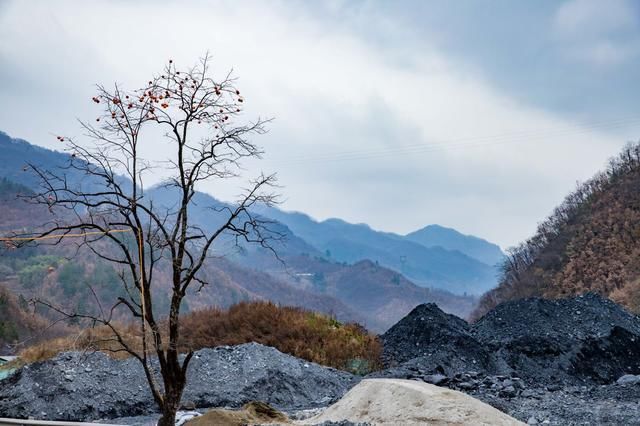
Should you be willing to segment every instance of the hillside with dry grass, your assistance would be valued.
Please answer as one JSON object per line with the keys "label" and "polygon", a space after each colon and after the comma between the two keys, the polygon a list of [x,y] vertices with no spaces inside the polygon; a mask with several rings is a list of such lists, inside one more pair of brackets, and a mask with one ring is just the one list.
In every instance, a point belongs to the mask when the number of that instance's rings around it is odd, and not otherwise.
{"label": "hillside with dry grass", "polygon": [[[376,335],[370,333],[357,324],[340,322],[330,316],[294,307],[281,306],[268,302],[243,302],[226,309],[209,308],[186,314],[181,325],[182,344],[181,351],[197,350],[202,348],[255,342],[274,347],[283,352],[316,363],[356,373],[365,373],[380,367],[381,345]],[[113,339],[112,333],[104,326],[79,330],[62,337],[31,345],[20,352],[22,361],[28,363],[45,360],[65,351],[87,351],[102,350],[115,357],[128,356]],[[120,323],[119,327],[128,344],[139,349],[141,339],[134,326]]]}
{"label": "hillside with dry grass", "polygon": [[581,185],[564,200],[545,221],[540,224],[535,235],[510,251],[504,265],[500,285],[483,296],[473,317],[477,318],[501,302],[533,296],[555,298],[591,292],[595,292],[622,304],[633,312],[640,313],[640,144],[630,144],[615,158],[610,161],[606,169]]}
{"label": "hillside with dry grass", "polygon": [[380,366],[381,347],[377,336],[354,323],[341,323],[333,317],[294,307],[281,307],[269,302],[244,302],[223,310],[212,308],[194,312],[184,317],[182,325],[182,332],[185,338],[184,346],[194,349],[222,345],[234,345],[251,342],[255,342],[274,347],[285,353],[327,366],[357,372],[361,369],[374,369]]}

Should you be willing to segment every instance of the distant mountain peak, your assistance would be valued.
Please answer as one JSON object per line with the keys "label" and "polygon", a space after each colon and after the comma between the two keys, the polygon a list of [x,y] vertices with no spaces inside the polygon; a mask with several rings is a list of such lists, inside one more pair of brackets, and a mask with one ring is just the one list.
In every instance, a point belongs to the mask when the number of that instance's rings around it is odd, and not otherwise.
{"label": "distant mountain peak", "polygon": [[441,247],[448,250],[456,250],[466,255],[484,263],[493,266],[498,264],[504,259],[504,254],[499,246],[476,236],[466,235],[454,229],[439,225],[432,224],[405,235],[406,239],[420,244],[426,247]]}
{"label": "distant mountain peak", "polygon": [[364,223],[350,223],[342,219],[338,218],[328,218],[321,222],[319,222],[327,225],[342,226],[351,226],[360,227],[369,230],[373,229],[368,224]]}

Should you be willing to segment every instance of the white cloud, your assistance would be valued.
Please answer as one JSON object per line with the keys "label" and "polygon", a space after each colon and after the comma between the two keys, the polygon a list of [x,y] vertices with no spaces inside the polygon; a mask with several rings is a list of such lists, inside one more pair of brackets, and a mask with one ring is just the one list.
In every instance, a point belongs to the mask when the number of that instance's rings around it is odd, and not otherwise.
{"label": "white cloud", "polygon": [[[588,178],[626,139],[566,121],[518,102],[495,89],[473,73],[453,66],[447,57],[424,40],[394,51],[367,42],[344,25],[330,24],[300,8],[277,2],[124,2],[11,2],[0,15],[0,56],[3,62],[0,102],[8,106],[0,119],[0,129],[50,147],[48,132],[77,133],[73,117],[89,118],[92,83],[117,81],[131,87],[143,82],[171,56],[178,64],[190,64],[208,49],[215,55],[218,73],[233,66],[248,103],[248,115],[275,116],[270,133],[262,139],[268,154],[262,168],[279,171],[288,208],[302,210],[320,218],[335,216],[358,222],[367,222],[380,229],[404,232],[432,223],[441,223],[509,245],[525,238],[573,185],[574,180]],[[233,194],[232,190],[211,185],[207,190],[226,199]],[[393,31],[393,24],[386,19],[384,29]],[[408,57],[398,62],[398,50]],[[154,146],[156,156],[163,153]]]}
{"label": "white cloud", "polygon": [[574,37],[593,37],[606,36],[612,33],[629,30],[637,26],[638,20],[632,3],[628,0],[609,0],[605,2],[598,0],[570,0],[562,4],[558,9],[554,18],[557,31],[567,36]]}
{"label": "white cloud", "polygon": [[640,41],[619,36],[638,29],[639,23],[636,7],[630,0],[611,0],[604,2],[597,0],[570,0],[561,5],[557,10],[553,20],[554,31],[559,37],[560,43],[564,45],[570,56],[586,63],[602,67],[619,65],[637,56],[640,52]]}
{"label": "white cloud", "polygon": [[612,66],[619,65],[631,59],[640,53],[640,45],[627,43],[615,43],[605,40],[603,40],[584,47],[575,51],[578,57],[586,61],[599,66]]}

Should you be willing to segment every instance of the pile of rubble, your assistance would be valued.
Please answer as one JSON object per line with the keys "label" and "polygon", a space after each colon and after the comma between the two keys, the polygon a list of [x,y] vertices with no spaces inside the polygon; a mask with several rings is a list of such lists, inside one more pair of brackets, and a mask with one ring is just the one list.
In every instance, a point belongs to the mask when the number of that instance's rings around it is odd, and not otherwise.
{"label": "pile of rubble", "polygon": [[[157,408],[151,395],[139,362],[134,359],[115,360],[102,353],[83,354],[79,353],[64,353],[51,360],[25,366],[7,379],[0,381],[0,416],[5,417],[85,421],[146,415],[156,412]],[[199,408],[214,407],[238,408],[251,401],[263,401],[282,411],[293,411],[327,406],[341,397],[360,380],[351,374],[315,364],[284,354],[273,348],[253,343],[238,346],[199,350],[189,366],[188,384],[182,399]]]}
{"label": "pile of rubble", "polygon": [[[473,325],[456,318],[450,318],[432,304],[419,306],[383,335],[385,369],[372,375],[378,377],[415,379],[463,391],[523,421],[531,423],[572,424],[600,424],[640,424],[640,319],[614,303],[593,294],[560,300],[527,299],[501,304]],[[407,352],[415,356],[407,360]]]}
{"label": "pile of rubble", "polygon": [[411,376],[417,372],[424,375],[439,374],[451,376],[457,373],[476,372],[485,375],[516,376],[533,385],[608,384],[625,374],[640,374],[640,319],[614,303],[593,293],[569,299],[549,300],[535,298],[509,302],[499,305],[476,323],[471,325],[458,318],[445,314],[434,304],[420,305],[381,336],[384,346],[384,362],[390,370],[382,373],[387,376],[398,375]]}

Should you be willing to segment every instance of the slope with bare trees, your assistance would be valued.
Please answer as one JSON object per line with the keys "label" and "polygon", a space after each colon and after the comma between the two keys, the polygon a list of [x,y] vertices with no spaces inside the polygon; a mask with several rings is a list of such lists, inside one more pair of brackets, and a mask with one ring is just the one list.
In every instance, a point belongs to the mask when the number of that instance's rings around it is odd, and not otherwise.
{"label": "slope with bare trees", "polygon": [[635,312],[640,312],[640,144],[628,144],[617,157],[610,160],[607,168],[569,194],[547,219],[540,224],[534,236],[509,251],[503,266],[503,272],[500,285],[483,296],[474,317],[479,317],[503,301],[535,296],[553,298],[584,293],[590,291],[610,298]]}

